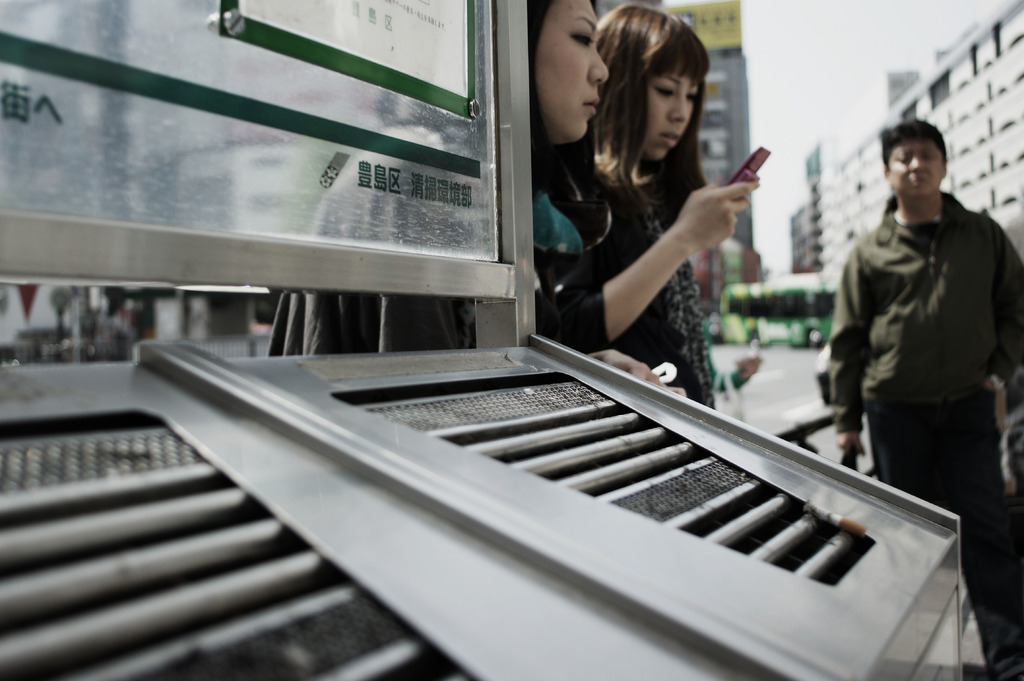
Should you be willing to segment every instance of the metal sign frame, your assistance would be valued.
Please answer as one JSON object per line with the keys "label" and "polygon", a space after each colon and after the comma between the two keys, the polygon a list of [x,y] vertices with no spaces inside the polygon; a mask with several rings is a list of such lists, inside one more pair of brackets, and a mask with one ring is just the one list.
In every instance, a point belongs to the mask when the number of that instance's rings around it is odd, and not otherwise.
{"label": "metal sign frame", "polygon": [[[238,233],[183,221],[78,212],[74,206],[48,209],[37,202],[27,209],[20,204],[16,188],[8,186],[8,203],[0,186],[0,278],[10,283],[73,282],[78,284],[143,286],[246,285],[279,289],[457,297],[477,300],[478,347],[524,346],[534,329],[529,122],[525,8],[518,3],[472,4],[476,12],[493,12],[486,51],[476,45],[477,62],[493,71],[491,101],[483,103],[483,117],[461,123],[449,112],[435,110],[442,119],[485,132],[495,163],[463,154],[449,144],[421,144],[407,132],[369,129],[365,121],[319,120],[314,108],[287,109],[288,100],[264,101],[210,79],[191,82],[173,69],[154,68],[151,59],[142,64],[114,64],[101,48],[94,52],[48,39],[45,35],[4,33],[0,42],[0,67],[12,67],[18,73],[36,74],[45,83],[67,82],[95,86],[112,96],[181,107],[181,115],[237,119],[263,135],[308,138],[333,154],[340,143],[420,166],[435,167],[495,188],[480,216],[495,229],[495,259],[389,250],[389,244],[357,246],[252,232]],[[190,27],[189,40],[220,39]],[[110,166],[98,148],[91,158]],[[104,192],[119,191],[116,185],[104,184]],[[302,129],[287,127],[298,116]],[[282,63],[271,54],[257,59]],[[69,185],[61,183],[53,189],[64,192]],[[5,144],[14,144],[19,136],[11,135]],[[427,110],[431,105],[409,102]],[[32,93],[46,92],[44,84]],[[309,129],[323,133],[310,137]]]}

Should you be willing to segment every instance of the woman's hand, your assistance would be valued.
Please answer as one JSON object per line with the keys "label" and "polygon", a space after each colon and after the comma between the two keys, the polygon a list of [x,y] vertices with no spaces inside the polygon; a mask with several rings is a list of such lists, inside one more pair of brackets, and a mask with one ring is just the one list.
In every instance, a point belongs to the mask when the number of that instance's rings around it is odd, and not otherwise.
{"label": "woman's hand", "polygon": [[749,207],[748,194],[759,186],[757,180],[720,187],[710,186],[692,192],[675,220],[661,237],[636,260],[623,271],[605,283],[602,288],[605,305],[605,323],[608,340],[614,341],[632,325],[685,261],[698,252],[718,244],[733,233],[737,219],[735,213]]}
{"label": "woman's hand", "polygon": [[590,356],[625,372],[683,396],[687,396],[684,389],[664,385],[658,375],[654,373],[648,365],[626,354],[614,349],[607,349],[589,354]]}
{"label": "woman's hand", "polygon": [[750,181],[720,187],[714,186],[706,186],[692,192],[680,211],[676,219],[666,231],[665,237],[679,245],[687,257],[702,250],[713,247],[732,235],[737,221],[736,213],[750,207],[748,195],[759,186],[758,182]]}

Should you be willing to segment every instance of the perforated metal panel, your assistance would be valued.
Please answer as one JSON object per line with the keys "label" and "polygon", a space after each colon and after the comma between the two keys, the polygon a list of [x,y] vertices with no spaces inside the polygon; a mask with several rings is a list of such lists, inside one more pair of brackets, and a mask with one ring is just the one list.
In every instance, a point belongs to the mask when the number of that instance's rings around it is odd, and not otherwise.
{"label": "perforated metal panel", "polygon": [[728,493],[750,480],[749,476],[718,461],[708,458],[699,462],[699,466],[690,467],[660,482],[653,481],[641,489],[619,496],[612,501],[615,505],[644,515],[660,522],[665,522],[718,497]]}
{"label": "perforated metal panel", "polygon": [[0,492],[14,492],[74,482],[103,479],[112,477],[198,464],[202,461],[196,451],[164,428],[138,428],[32,439],[0,439]]}
{"label": "perforated metal panel", "polygon": [[455,396],[440,400],[414,400],[375,406],[369,410],[420,430],[436,431],[473,424],[486,424],[494,422],[497,414],[504,421],[511,419],[550,414],[568,409],[588,408],[597,409],[611,405],[607,398],[578,383],[567,382],[547,385],[481,391],[465,397]]}

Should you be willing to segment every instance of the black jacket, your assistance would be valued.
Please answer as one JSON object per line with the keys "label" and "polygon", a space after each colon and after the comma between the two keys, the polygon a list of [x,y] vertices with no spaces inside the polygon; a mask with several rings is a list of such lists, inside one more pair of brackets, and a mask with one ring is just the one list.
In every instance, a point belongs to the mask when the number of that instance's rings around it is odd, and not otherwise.
{"label": "black jacket", "polygon": [[657,295],[630,328],[613,341],[609,341],[606,330],[605,307],[602,290],[604,283],[618,275],[644,254],[651,245],[640,215],[626,217],[615,215],[608,235],[599,244],[584,252],[574,267],[561,270],[556,289],[558,308],[561,318],[561,342],[579,351],[587,353],[614,348],[654,368],[667,361],[675,366],[678,375],[669,385],[685,389],[688,397],[699,402],[705,402],[701,382],[693,368],[680,351],[686,340],[683,333],[669,323],[662,295]]}

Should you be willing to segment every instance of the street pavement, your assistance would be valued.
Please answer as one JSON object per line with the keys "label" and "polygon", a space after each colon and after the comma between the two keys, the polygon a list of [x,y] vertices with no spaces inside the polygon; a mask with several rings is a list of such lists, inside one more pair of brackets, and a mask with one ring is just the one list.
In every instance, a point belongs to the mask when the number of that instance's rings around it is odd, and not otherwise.
{"label": "street pavement", "polygon": [[[761,368],[741,390],[744,414],[742,420],[756,428],[776,435],[796,425],[828,414],[829,410],[822,400],[815,374],[816,348],[793,348],[782,346],[770,346],[760,349],[762,360]],[[838,463],[841,459],[841,454],[835,444],[835,431],[831,425],[809,436],[808,442],[820,455]],[[736,361],[750,353],[749,347],[734,345],[714,345],[711,350],[713,363],[718,370],[733,369]],[[869,471],[873,465],[869,450],[858,462],[858,470]]]}

